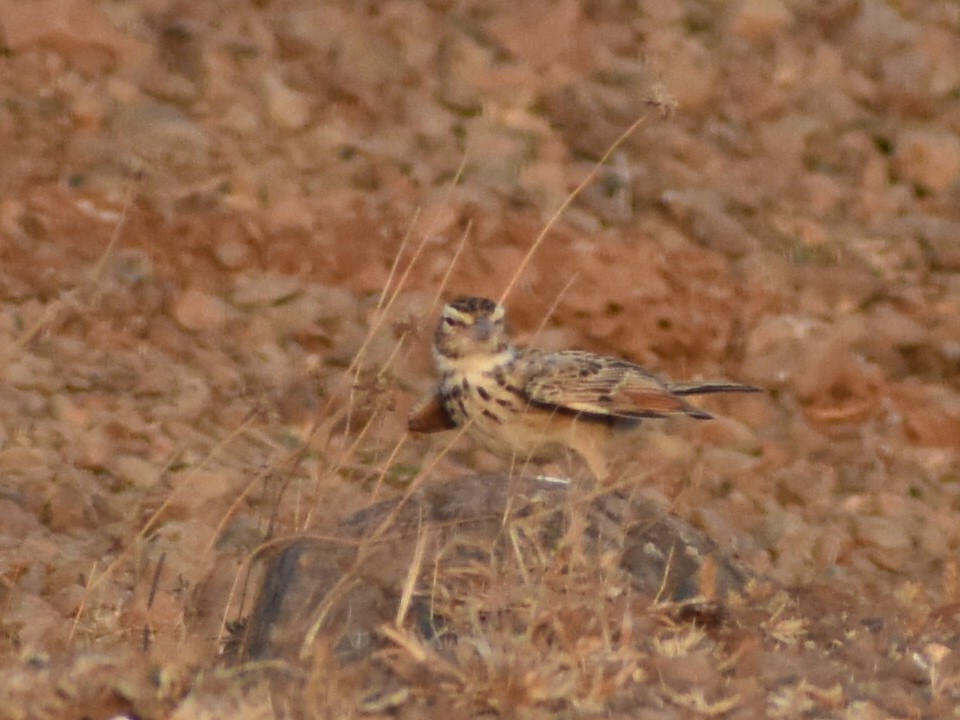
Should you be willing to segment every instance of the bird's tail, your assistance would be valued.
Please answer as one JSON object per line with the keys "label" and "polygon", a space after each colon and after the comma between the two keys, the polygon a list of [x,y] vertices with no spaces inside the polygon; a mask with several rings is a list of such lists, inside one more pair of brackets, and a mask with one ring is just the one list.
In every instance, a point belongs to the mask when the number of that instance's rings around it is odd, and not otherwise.
{"label": "bird's tail", "polygon": [[728,382],[719,381],[717,382],[706,382],[672,383],[668,386],[670,391],[674,394],[680,396],[702,395],[709,394],[739,392],[746,393],[763,392],[762,388],[750,385]]}

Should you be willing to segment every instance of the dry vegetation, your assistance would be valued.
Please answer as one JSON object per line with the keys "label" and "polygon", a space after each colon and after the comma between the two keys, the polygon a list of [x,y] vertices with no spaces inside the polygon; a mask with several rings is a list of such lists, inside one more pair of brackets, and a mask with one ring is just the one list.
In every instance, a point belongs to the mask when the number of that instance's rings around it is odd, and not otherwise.
{"label": "dry vegetation", "polygon": [[[0,613],[0,716],[16,718],[139,717],[831,717],[855,719],[960,717],[960,5],[952,0],[636,0],[316,1],[0,0]],[[622,449],[616,486],[563,488],[520,476],[456,436],[406,437],[405,413],[432,382],[428,347],[441,293],[500,295],[516,275],[508,302],[516,334],[546,347],[584,347],[629,357],[673,378],[728,377],[767,387],[765,396],[710,400],[723,421],[662,423]],[[569,198],[573,200],[530,255],[535,239]]]}

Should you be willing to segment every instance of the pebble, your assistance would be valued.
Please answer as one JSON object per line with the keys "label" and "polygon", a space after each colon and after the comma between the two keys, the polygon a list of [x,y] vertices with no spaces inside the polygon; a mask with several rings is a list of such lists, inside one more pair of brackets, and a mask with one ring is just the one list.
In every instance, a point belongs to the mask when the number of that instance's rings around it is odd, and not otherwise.
{"label": "pebble", "polygon": [[872,308],[868,315],[866,339],[888,344],[898,348],[918,347],[926,343],[931,339],[928,329],[911,317],[901,312],[889,304],[884,303]]}
{"label": "pebble", "polygon": [[181,293],[174,302],[173,315],[178,324],[185,329],[193,331],[203,331],[218,330],[225,325],[229,317],[227,305],[223,301],[196,288],[189,288]]}
{"label": "pebble", "polygon": [[854,533],[859,540],[890,550],[907,548],[911,542],[907,531],[903,526],[902,519],[863,515],[858,515],[853,518]]}
{"label": "pebble", "polygon": [[282,79],[274,73],[265,73],[260,80],[268,119],[277,127],[287,130],[299,130],[305,127],[309,121],[311,113],[311,98],[306,94],[292,89],[284,83]]}
{"label": "pebble", "polygon": [[906,129],[897,138],[893,161],[895,170],[902,179],[933,192],[942,192],[955,183],[960,175],[960,139],[952,131],[930,127]]}
{"label": "pebble", "polygon": [[735,35],[752,41],[765,40],[779,33],[793,23],[793,16],[789,8],[780,0],[742,0],[731,20],[730,29]]}
{"label": "pebble", "polygon": [[290,276],[275,274],[265,274],[253,276],[241,276],[237,278],[236,289],[231,300],[238,305],[245,306],[256,306],[271,305],[286,300],[303,291],[303,284],[300,279]]}
{"label": "pebble", "polygon": [[251,254],[248,244],[238,238],[227,238],[217,243],[214,248],[214,256],[219,263],[226,269],[231,270],[236,270],[242,268],[250,259]]}
{"label": "pebble", "polygon": [[744,378],[763,387],[774,388],[791,382],[797,373],[803,360],[802,348],[812,334],[823,332],[823,324],[813,319],[794,315],[767,315],[749,332],[743,368]]}
{"label": "pebble", "polygon": [[134,455],[122,455],[115,458],[111,463],[111,468],[117,475],[137,488],[146,489],[156,484],[161,479],[161,468],[148,460]]}
{"label": "pebble", "polygon": [[902,417],[908,440],[921,447],[960,447],[960,395],[946,385],[921,385],[914,382],[905,381],[891,385],[890,391],[897,413]]}

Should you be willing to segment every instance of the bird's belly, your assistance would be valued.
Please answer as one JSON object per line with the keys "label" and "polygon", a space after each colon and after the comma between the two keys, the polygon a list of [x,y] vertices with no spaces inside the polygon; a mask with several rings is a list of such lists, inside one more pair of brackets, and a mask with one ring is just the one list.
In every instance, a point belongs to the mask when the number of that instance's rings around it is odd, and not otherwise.
{"label": "bird's belly", "polygon": [[517,416],[503,419],[498,422],[487,416],[471,419],[466,432],[476,442],[488,450],[502,457],[515,457],[519,459],[544,462],[557,458],[568,444],[565,440],[563,429],[545,425],[537,419],[525,417],[520,412]]}
{"label": "bird's belly", "polygon": [[465,373],[442,379],[440,396],[448,414],[457,426],[465,426],[467,434],[477,443],[498,455],[543,461],[555,458],[566,443],[563,437],[570,419],[528,404],[524,397],[500,378],[486,373]]}

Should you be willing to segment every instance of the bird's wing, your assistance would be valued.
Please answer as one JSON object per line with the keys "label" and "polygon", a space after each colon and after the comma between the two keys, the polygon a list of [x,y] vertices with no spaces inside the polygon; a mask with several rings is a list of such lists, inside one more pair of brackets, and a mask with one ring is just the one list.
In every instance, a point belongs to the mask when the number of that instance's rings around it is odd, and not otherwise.
{"label": "bird's wing", "polygon": [[671,415],[682,414],[703,418],[711,417],[708,413],[690,404],[653,375],[641,367],[625,361],[580,351],[549,352],[526,350],[523,354],[523,391],[533,403],[593,415],[630,418],[661,418]]}

